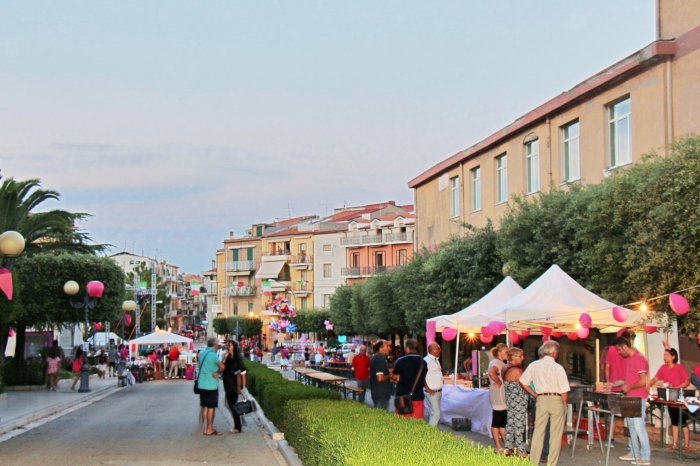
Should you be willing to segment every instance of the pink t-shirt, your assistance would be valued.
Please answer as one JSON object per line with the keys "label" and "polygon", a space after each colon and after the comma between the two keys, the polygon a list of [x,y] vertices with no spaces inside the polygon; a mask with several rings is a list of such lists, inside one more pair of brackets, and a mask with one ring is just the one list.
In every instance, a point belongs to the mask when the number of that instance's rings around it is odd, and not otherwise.
{"label": "pink t-shirt", "polygon": [[[607,382],[614,382],[623,379],[625,376],[625,372],[627,365],[627,361],[621,356],[619,354],[615,346],[611,346],[607,348],[607,353],[605,363],[610,365],[610,378]],[[612,391],[621,391],[619,387],[615,387]]]}
{"label": "pink t-shirt", "polygon": [[689,377],[684,367],[680,364],[676,364],[671,368],[665,364],[660,367],[655,376],[658,379],[669,384],[671,388],[676,388],[683,383],[689,379]]}
{"label": "pink t-shirt", "polygon": [[[624,378],[625,385],[630,385],[634,384],[640,380],[640,373],[648,373],[648,363],[646,359],[639,351],[635,350],[634,355],[627,358],[627,366]],[[627,392],[627,396],[638,397],[645,399],[649,396],[645,385],[641,387],[633,389]]]}

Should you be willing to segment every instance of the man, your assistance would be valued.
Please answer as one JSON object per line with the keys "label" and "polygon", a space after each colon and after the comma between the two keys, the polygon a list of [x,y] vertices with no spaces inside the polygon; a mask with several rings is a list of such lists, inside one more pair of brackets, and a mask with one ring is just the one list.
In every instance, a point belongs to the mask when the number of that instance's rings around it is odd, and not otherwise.
{"label": "man", "polygon": [[107,353],[108,358],[109,372],[109,376],[114,377],[116,373],[116,363],[119,356],[118,352],[113,344]]}
{"label": "man", "polygon": [[441,352],[441,347],[436,343],[431,343],[428,347],[428,354],[424,359],[427,365],[427,373],[425,379],[425,393],[427,397],[430,411],[428,424],[436,428],[440,418],[440,406],[443,383],[443,376],[441,366],[439,359]]}
{"label": "man", "polygon": [[319,346],[316,352],[315,357],[315,365],[320,367],[322,363],[325,355],[325,351],[323,345],[323,343],[319,343]]}
{"label": "man", "polygon": [[365,399],[365,394],[369,385],[370,369],[370,358],[366,355],[367,350],[366,346],[362,345],[357,356],[353,357],[351,364],[353,368],[353,375],[357,383],[357,388],[364,391],[360,394],[360,402],[364,403]]}
{"label": "man", "polygon": [[218,376],[224,371],[224,365],[219,361],[217,356],[218,342],[217,338],[213,337],[207,340],[207,348],[200,353],[198,360],[199,365],[198,384],[200,399],[201,414],[201,419],[204,425],[204,435],[220,435],[217,431],[213,429],[213,424],[216,407],[218,409]]}
{"label": "man", "polygon": [[427,363],[419,356],[418,351],[419,345],[417,340],[413,339],[408,339],[405,345],[406,349],[406,355],[399,358],[394,365],[393,378],[397,384],[396,389],[396,397],[407,395],[411,395],[413,410],[412,414],[407,414],[403,417],[411,417],[423,420],[423,409],[425,397],[423,389],[425,386],[425,380],[427,372]]}
{"label": "man", "polygon": [[373,404],[375,408],[388,410],[389,402],[391,395],[391,383],[389,369],[386,357],[391,353],[391,347],[388,341],[379,339],[375,344],[373,348],[375,354],[370,362],[370,382],[369,382]]}
{"label": "man", "polygon": [[[642,398],[640,416],[626,419],[630,434],[628,441],[629,452],[625,455],[620,457],[621,460],[630,461],[636,461],[637,466],[650,465],[650,445],[645,423],[645,407],[648,394],[647,390],[648,372],[648,363],[646,359],[640,352],[633,348],[628,340],[620,337],[614,340],[613,344],[620,355],[627,360],[626,370],[622,379],[613,381],[613,386],[620,387],[622,392],[628,396]],[[635,450],[639,457],[639,461],[634,457]]]}
{"label": "man", "polygon": [[[627,364],[626,359],[621,356],[613,344],[603,349],[605,353],[604,364],[604,382],[610,383],[624,378]],[[610,443],[610,447],[614,448],[614,424],[613,426],[614,417],[606,415],[606,430],[612,432]],[[619,338],[623,338],[629,342],[631,339],[631,334],[626,330],[619,334]],[[613,387],[612,392],[621,392],[620,387]]]}
{"label": "man", "polygon": [[[519,382],[528,393],[536,399],[536,420],[531,445],[530,458],[533,464],[538,465],[540,461],[547,427],[547,422],[550,421],[550,440],[548,460],[550,466],[556,466],[558,462],[567,408],[569,386],[568,379],[565,369],[555,361],[559,352],[559,344],[554,341],[546,341],[541,348],[543,358],[530,364],[521,376]],[[534,383],[536,392],[531,388],[530,383]]]}
{"label": "man", "polygon": [[[551,420],[548,420],[546,427],[542,450],[541,455],[540,463],[548,463],[550,430]],[[529,398],[530,410],[531,410],[533,423],[536,422],[536,399],[530,396]],[[542,359],[544,356],[543,352],[543,347],[538,348],[538,359]],[[530,386],[536,393],[536,389],[533,382],[531,382]]]}
{"label": "man", "polygon": [[274,341],[272,350],[271,351],[271,363],[274,363],[279,350],[278,346],[278,341]]}
{"label": "man", "polygon": [[[700,390],[700,364],[699,364],[694,367],[694,368],[691,374],[691,382],[696,389],[696,390]],[[697,341],[699,348],[700,346],[700,333],[698,333],[697,336]]]}
{"label": "man", "polygon": [[178,363],[180,352],[176,345],[172,345],[170,349],[168,354],[169,366],[169,378],[173,378],[178,376]]}

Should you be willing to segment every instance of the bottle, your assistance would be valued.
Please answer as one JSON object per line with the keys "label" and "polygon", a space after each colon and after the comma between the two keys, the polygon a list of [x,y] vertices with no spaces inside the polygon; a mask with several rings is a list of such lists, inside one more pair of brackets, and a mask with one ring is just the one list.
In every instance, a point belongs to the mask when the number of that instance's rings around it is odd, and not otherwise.
{"label": "bottle", "polygon": [[683,388],[680,388],[679,390],[678,401],[682,403],[684,402],[684,392]]}

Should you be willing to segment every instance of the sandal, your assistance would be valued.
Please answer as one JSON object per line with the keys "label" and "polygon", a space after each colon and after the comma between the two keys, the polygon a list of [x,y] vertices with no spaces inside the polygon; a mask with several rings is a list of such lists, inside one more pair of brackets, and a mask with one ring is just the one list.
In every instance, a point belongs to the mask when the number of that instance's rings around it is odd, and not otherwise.
{"label": "sandal", "polygon": [[685,452],[689,452],[693,451],[692,447],[691,447],[687,445],[685,445],[684,447],[683,445],[682,451]]}
{"label": "sandal", "polygon": [[215,429],[214,431],[211,432],[213,433],[206,434],[208,433],[204,433],[203,435],[208,436],[217,436],[222,434],[218,433]]}
{"label": "sandal", "polygon": [[241,431],[236,429],[233,429],[228,432],[230,434],[237,434],[241,433]]}
{"label": "sandal", "polygon": [[666,450],[673,451],[678,450],[678,444],[669,444],[666,448]]}

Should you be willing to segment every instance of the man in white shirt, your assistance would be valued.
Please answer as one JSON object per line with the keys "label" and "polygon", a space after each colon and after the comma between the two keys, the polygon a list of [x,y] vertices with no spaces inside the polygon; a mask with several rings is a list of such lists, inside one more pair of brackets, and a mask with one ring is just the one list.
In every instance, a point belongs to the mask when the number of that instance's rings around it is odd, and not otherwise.
{"label": "man in white shirt", "polygon": [[[567,408],[568,396],[570,389],[565,369],[555,361],[559,351],[559,344],[554,341],[546,341],[541,348],[543,358],[530,364],[518,380],[522,386],[536,401],[536,420],[531,444],[530,459],[534,465],[539,464],[544,442],[545,432],[547,428],[547,422],[550,421],[550,445],[548,459],[548,465],[556,466],[558,462]],[[529,386],[533,381],[536,388],[537,393]]]}
{"label": "man in white shirt", "polygon": [[428,354],[424,359],[427,364],[427,372],[424,385],[424,391],[429,404],[430,413],[429,417],[428,424],[435,427],[437,426],[441,415],[440,406],[443,383],[442,371],[439,359],[441,352],[441,347],[436,343],[431,343],[428,347]]}

